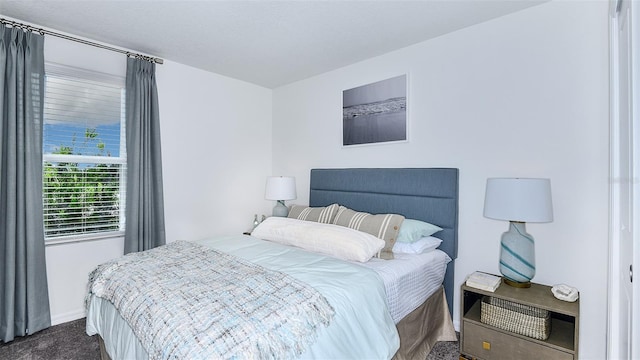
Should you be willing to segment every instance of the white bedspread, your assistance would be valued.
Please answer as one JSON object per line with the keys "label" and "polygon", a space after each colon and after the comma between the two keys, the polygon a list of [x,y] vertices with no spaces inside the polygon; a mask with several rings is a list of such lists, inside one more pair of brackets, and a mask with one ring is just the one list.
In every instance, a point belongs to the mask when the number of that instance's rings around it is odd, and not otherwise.
{"label": "white bedspread", "polygon": [[[309,284],[325,296],[336,312],[330,327],[319,329],[317,341],[301,355],[302,359],[350,358],[390,359],[399,348],[399,338],[392,318],[386,305],[384,284],[375,272],[358,265],[249,237],[241,237],[228,237],[204,240],[199,243],[252,261],[266,268],[284,272],[293,277]],[[115,308],[109,302],[92,296],[87,315],[87,331],[88,335],[99,334],[104,338],[107,350],[113,359],[144,359],[148,357],[126,322],[115,312]]]}

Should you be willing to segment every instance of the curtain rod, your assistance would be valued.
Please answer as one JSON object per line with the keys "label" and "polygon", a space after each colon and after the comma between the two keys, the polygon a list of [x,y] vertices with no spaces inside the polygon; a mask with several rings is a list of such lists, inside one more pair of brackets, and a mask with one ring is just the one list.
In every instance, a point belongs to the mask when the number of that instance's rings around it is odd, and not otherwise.
{"label": "curtain rod", "polygon": [[42,35],[49,35],[76,42],[112,51],[124,54],[129,57],[133,57],[159,64],[163,64],[163,59],[131,52],[126,50],[105,45],[74,37],[60,33],[40,28],[35,27],[3,18],[0,18],[0,23],[10,25],[10,26],[24,29],[28,31],[34,31],[39,33]]}

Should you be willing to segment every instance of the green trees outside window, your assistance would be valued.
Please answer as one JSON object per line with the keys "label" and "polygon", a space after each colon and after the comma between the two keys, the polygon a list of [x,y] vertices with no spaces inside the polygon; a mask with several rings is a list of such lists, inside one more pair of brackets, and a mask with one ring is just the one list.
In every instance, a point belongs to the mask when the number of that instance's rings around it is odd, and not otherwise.
{"label": "green trees outside window", "polygon": [[115,163],[92,163],[87,161],[87,157],[110,157],[96,129],[87,128],[84,132],[81,143],[77,143],[76,134],[72,136],[71,144],[62,144],[51,154],[58,155],[63,155],[55,158],[64,161],[45,161],[43,168],[43,197],[45,236],[49,238],[69,235],[121,230],[121,202],[125,200],[120,198],[121,183],[124,178],[124,165]]}

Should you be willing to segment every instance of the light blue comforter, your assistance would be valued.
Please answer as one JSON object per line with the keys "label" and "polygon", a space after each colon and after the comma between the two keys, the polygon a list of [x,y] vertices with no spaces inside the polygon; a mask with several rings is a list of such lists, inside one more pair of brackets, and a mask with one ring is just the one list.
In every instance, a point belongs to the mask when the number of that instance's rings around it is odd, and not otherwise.
{"label": "light blue comforter", "polygon": [[[390,359],[399,347],[399,339],[396,328],[387,308],[383,282],[373,270],[326,256],[315,254],[246,236],[238,236],[202,240],[198,243],[251,261],[266,268],[283,272],[312,286],[324,296],[334,308],[336,313],[329,328],[321,327],[318,332],[318,340],[306,351],[302,354],[301,359]],[[104,338],[107,350],[113,359],[147,359],[148,355],[137,340],[128,324],[121,318],[109,302],[93,296],[88,310],[87,319],[87,331],[88,335],[99,334]]]}

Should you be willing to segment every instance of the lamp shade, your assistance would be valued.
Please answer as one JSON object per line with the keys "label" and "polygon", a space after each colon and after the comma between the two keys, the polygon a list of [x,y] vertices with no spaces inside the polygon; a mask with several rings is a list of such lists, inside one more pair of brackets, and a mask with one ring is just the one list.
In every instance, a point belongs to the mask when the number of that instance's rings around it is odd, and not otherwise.
{"label": "lamp shade", "polygon": [[522,222],[549,222],[553,221],[553,214],[550,181],[549,179],[525,178],[488,178],[486,186],[484,209],[484,216],[492,219]]}
{"label": "lamp shade", "polygon": [[279,176],[267,177],[265,193],[265,199],[270,200],[291,200],[296,199],[297,195],[296,192],[295,177]]}

